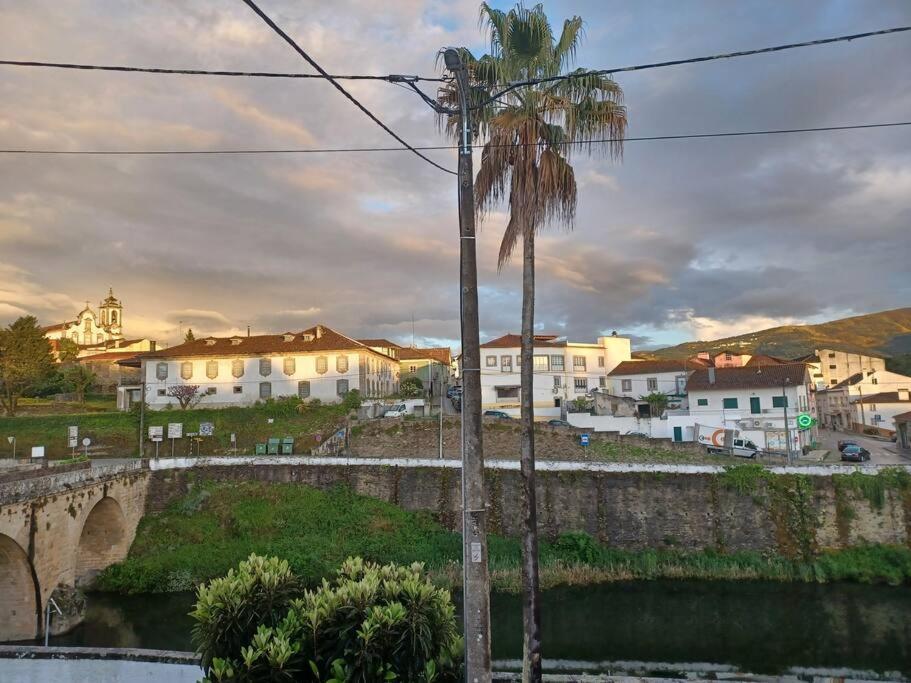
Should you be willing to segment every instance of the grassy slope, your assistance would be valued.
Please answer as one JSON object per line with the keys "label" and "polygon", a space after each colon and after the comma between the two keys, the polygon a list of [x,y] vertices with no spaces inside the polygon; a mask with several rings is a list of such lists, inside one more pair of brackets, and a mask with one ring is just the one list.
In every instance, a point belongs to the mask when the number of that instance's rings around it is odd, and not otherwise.
{"label": "grassy slope", "polygon": [[720,351],[733,348],[787,358],[792,358],[812,352],[816,348],[832,348],[855,352],[865,352],[880,355],[896,354],[911,351],[911,307],[836,320],[815,325],[795,326],[783,326],[718,340],[701,342],[690,342],[650,352],[648,356],[656,358],[680,358],[692,355],[699,351]]}
{"label": "grassy slope", "polygon": [[[163,513],[143,519],[127,560],[104,571],[97,585],[103,590],[130,592],[163,592],[190,589],[197,583],[223,574],[252,552],[288,558],[298,576],[312,584],[332,572],[345,557],[355,554],[376,562],[424,562],[441,583],[459,584],[460,535],[448,531],[426,514],[406,512],[396,506],[339,489],[326,492],[299,485],[252,483],[206,485],[198,488]],[[761,553],[720,554],[715,552],[649,551],[638,553],[611,550],[583,534],[568,534],[553,542],[541,543],[542,586],[629,579],[677,578],[802,580],[807,581],[845,579],[899,583],[911,580],[911,549],[892,547],[872,547],[822,555],[810,564]],[[490,561],[494,586],[501,590],[519,590],[520,547],[517,540],[491,536]]]}
{"label": "grassy slope", "polygon": [[[237,433],[239,453],[252,453],[254,444],[269,437],[295,436],[295,449],[297,453],[308,452],[315,443],[315,434],[331,432],[344,418],[345,410],[341,405],[306,406],[301,412],[295,406],[280,402],[247,408],[239,408],[150,411],[146,412],[146,425],[166,425],[170,422],[183,422],[185,433],[198,431],[200,422],[214,422],[216,435],[201,449],[209,454],[226,451],[230,446],[230,433]],[[44,415],[23,415],[12,418],[0,416],[0,437],[15,435],[17,439],[17,454],[27,454],[32,445],[45,445],[49,456],[53,458],[69,456],[70,451],[67,447],[67,427],[74,424],[79,427],[80,438],[89,437],[97,453],[122,457],[136,455],[139,424],[138,413],[96,413]],[[190,443],[187,438],[177,443],[177,454],[185,454]]]}

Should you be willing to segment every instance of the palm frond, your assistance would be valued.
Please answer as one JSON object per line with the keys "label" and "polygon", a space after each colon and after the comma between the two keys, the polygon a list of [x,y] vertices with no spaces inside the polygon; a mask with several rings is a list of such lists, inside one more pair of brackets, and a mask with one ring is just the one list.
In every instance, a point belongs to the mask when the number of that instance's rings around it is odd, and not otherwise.
{"label": "palm frond", "polygon": [[554,47],[554,59],[558,73],[567,66],[575,61],[576,53],[579,44],[584,35],[584,27],[582,17],[575,16],[570,19],[566,19],[559,39]]}

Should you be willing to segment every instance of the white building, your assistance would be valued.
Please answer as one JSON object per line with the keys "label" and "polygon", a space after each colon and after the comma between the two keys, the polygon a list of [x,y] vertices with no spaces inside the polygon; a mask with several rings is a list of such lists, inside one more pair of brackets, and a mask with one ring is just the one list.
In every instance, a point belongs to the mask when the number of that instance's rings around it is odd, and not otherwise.
{"label": "white building", "polygon": [[795,363],[758,367],[709,368],[698,370],[690,375],[687,385],[689,413],[693,423],[738,430],[743,438],[752,440],[761,448],[772,451],[785,451],[790,436],[790,451],[797,452],[817,439],[817,428],[801,429],[797,423],[798,414],[805,414],[816,418],[815,397],[806,363]]}
{"label": "white building", "polygon": [[816,379],[821,384],[827,387],[836,385],[854,375],[860,373],[865,375],[870,372],[885,371],[885,362],[884,358],[857,353],[827,349],[818,349],[815,354],[819,361],[819,372],[822,376]]}
{"label": "white building", "polygon": [[45,336],[50,340],[68,339],[80,346],[102,345],[107,342],[123,339],[122,327],[123,323],[123,307],[121,302],[113,296],[113,292],[109,289],[109,296],[100,303],[98,313],[92,310],[86,301],[86,306],[77,316],[75,320],[49,326],[44,328]]}
{"label": "white building", "polygon": [[895,417],[908,412],[911,407],[911,396],[908,389],[901,389],[896,391],[887,391],[858,397],[852,401],[853,419],[855,431],[863,431],[867,429],[873,429],[886,436],[891,436],[895,434]]}
{"label": "white building", "polygon": [[204,338],[172,347],[140,355],[123,363],[140,365],[147,405],[153,409],[161,409],[169,405],[177,405],[176,399],[168,395],[173,386],[196,385],[202,397],[198,405],[205,407],[249,405],[261,400],[291,396],[337,403],[348,391],[358,389],[364,397],[385,397],[398,391],[398,361],[322,324],[301,332],[274,335],[238,336],[227,338]]}
{"label": "white building", "polygon": [[820,423],[826,427],[837,430],[863,429],[864,419],[857,419],[853,405],[857,400],[876,394],[911,390],[911,377],[885,370],[868,371],[861,373],[857,373],[839,383],[824,390],[817,391],[817,405]]}
{"label": "white building", "polygon": [[[597,343],[570,342],[553,335],[535,335],[534,362],[533,403],[539,417],[550,417],[560,415],[563,406],[574,399],[588,395],[593,389],[608,387],[608,373],[622,362],[631,359],[630,339],[615,335],[598,337]],[[503,410],[512,414],[518,414],[520,405],[521,380],[520,375],[520,335],[507,334],[481,345],[481,391],[482,408]]]}
{"label": "white building", "polygon": [[686,386],[688,376],[698,369],[706,367],[706,362],[698,359],[672,360],[631,360],[622,362],[608,373],[610,393],[615,396],[634,399],[646,413],[648,404],[640,399],[654,392],[662,393],[668,396],[668,410],[686,408]]}

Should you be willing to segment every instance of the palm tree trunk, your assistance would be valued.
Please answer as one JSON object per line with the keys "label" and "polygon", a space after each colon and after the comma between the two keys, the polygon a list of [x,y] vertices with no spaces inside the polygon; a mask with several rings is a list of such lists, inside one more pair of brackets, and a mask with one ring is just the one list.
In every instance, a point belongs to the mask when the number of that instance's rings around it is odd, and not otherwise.
{"label": "palm tree trunk", "polygon": [[522,571],[524,598],[523,609],[524,636],[523,641],[523,683],[540,683],[542,675],[542,662],[540,632],[540,605],[534,440],[533,380],[535,271],[534,250],[534,229],[528,229],[523,237],[523,288],[521,350],[521,468],[523,487],[523,516]]}

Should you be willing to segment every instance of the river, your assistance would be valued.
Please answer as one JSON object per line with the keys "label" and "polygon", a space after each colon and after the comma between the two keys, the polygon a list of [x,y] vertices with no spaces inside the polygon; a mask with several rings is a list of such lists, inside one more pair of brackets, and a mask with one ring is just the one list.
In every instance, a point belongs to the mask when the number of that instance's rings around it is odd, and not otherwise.
{"label": "river", "polygon": [[[600,663],[597,670],[617,669],[616,662],[645,662],[637,671],[672,672],[687,668],[675,665],[705,663],[760,674],[781,674],[796,668],[848,669],[858,672],[899,672],[911,678],[911,588],[844,584],[823,585],[758,582],[653,581],[557,588],[544,592],[542,612],[546,660],[561,660],[568,668],[579,668],[577,662]],[[190,609],[193,601],[192,593],[128,596],[91,593],[86,622],[69,634],[52,639],[52,644],[68,645],[192,650]],[[521,656],[521,604],[518,596],[497,594],[492,599],[493,657],[501,662]]]}

